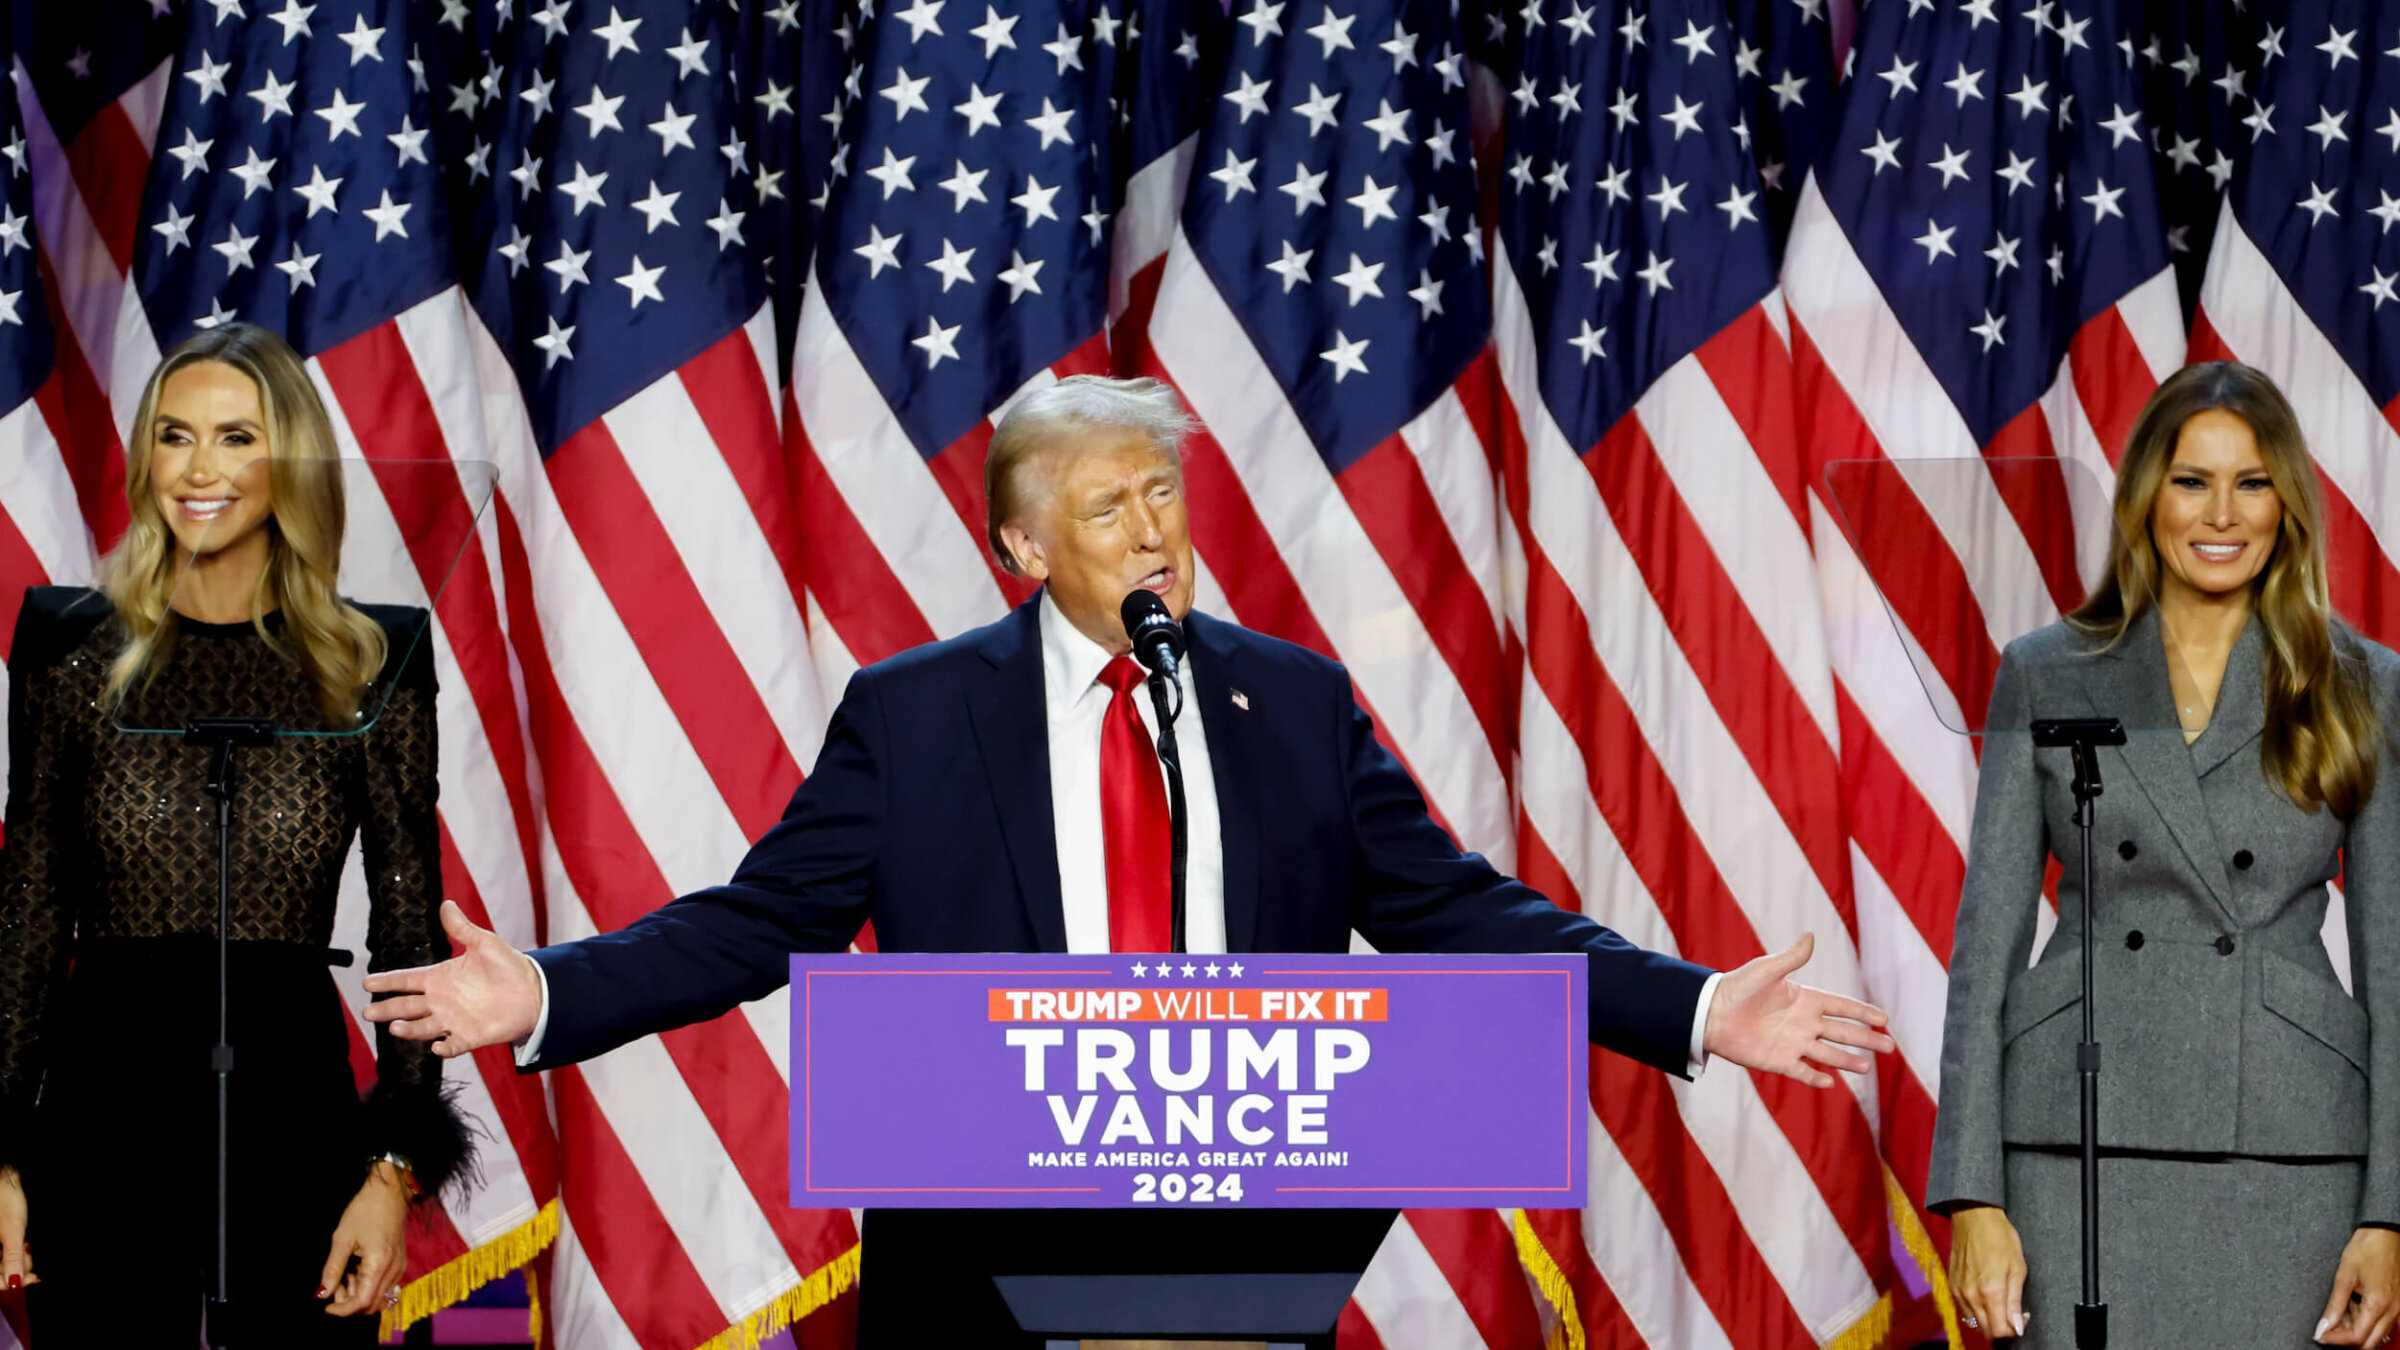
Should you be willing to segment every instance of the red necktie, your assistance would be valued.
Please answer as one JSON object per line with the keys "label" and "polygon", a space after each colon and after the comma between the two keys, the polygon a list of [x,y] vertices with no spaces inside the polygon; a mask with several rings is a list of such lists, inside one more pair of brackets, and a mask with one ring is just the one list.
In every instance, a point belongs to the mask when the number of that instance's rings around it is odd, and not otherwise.
{"label": "red necktie", "polygon": [[1101,790],[1111,950],[1117,952],[1165,952],[1171,945],[1171,848],[1169,808],[1162,773],[1150,733],[1140,717],[1137,702],[1145,674],[1129,657],[1113,658],[1097,680],[1113,692],[1101,736]]}

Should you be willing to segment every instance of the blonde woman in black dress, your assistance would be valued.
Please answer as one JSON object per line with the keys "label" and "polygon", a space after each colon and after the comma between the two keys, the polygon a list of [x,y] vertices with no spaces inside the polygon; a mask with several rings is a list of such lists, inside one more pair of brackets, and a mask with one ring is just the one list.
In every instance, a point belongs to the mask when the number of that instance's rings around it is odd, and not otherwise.
{"label": "blonde woman in black dress", "polygon": [[327,969],[338,882],[354,836],[362,842],[371,908],[367,943],[372,970],[419,965],[441,958],[433,682],[424,611],[350,605],[335,590],[344,512],[334,449],[329,419],[297,355],[274,333],[238,323],[198,333],[169,354],[143,392],[128,458],[129,531],[103,565],[104,589],[37,588],[27,594],[10,656],[9,791],[0,873],[0,1254],[9,1287],[30,1286],[30,1315],[43,1350],[86,1345],[193,1345],[214,1260],[216,814],[202,787],[209,751],[175,736],[126,732],[236,711],[272,716],[282,728],[369,728],[350,736],[286,736],[243,752],[233,806],[230,1329],[250,1346],[369,1345],[405,1274],[405,1223],[411,1199],[436,1193],[467,1164],[467,1135],[442,1096],[440,1061],[423,1046],[379,1034],[376,1084],[362,1096],[353,1082],[343,1010]]}

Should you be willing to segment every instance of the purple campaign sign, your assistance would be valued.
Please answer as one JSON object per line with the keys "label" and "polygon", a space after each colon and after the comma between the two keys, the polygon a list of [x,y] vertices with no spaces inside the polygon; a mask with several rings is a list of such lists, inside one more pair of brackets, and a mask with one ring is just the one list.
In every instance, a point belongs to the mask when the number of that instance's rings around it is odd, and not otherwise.
{"label": "purple campaign sign", "polygon": [[856,955],[792,956],[792,1204],[801,1207],[1579,1207],[1585,1194],[1587,958],[1579,955],[1377,956],[1323,955]]}

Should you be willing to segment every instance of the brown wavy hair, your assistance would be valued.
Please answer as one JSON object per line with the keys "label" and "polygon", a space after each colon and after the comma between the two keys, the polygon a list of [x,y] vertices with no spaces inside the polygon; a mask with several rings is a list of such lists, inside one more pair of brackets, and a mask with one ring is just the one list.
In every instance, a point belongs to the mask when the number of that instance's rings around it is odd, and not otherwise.
{"label": "brown wavy hair", "polygon": [[2262,373],[2238,362],[2189,364],[2162,383],[2137,417],[2120,464],[2114,503],[2115,529],[2106,577],[2065,621],[2079,631],[2113,646],[2156,599],[2162,565],[2151,529],[2152,510],[2186,421],[2203,411],[2222,410],[2241,418],[2251,429],[2282,509],[2275,546],[2253,585],[2253,610],[2263,630],[2262,682],[2266,716],[2261,745],[2262,771],[2294,803],[2311,812],[2324,805],[2348,819],[2374,790],[2382,729],[2361,655],[2336,644],[2323,541],[2324,514],[2318,479],[2295,413],[2281,391]]}
{"label": "brown wavy hair", "polygon": [[[165,382],[178,370],[204,361],[226,365],[248,376],[259,394],[266,434],[271,501],[268,560],[250,601],[251,623],[270,646],[308,674],[328,730],[348,729],[356,720],[363,692],[385,664],[389,644],[380,625],[338,596],[337,575],[347,512],[330,418],[299,356],[279,335],[255,324],[231,323],[196,332],[167,354],[144,387],[132,430],[125,476],[130,518],[126,534],[101,564],[101,580],[127,640],[111,666],[104,697],[119,705],[136,684],[152,681],[171,659],[178,624],[170,607],[180,573],[174,538],[154,496],[151,470],[158,402]],[[269,611],[281,613],[280,635],[264,622]]]}

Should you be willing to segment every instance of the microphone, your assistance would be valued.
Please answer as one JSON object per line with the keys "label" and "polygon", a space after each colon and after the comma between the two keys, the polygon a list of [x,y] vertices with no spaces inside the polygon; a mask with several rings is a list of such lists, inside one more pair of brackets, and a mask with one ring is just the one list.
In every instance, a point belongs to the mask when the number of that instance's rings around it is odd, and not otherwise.
{"label": "microphone", "polygon": [[1135,589],[1127,594],[1121,604],[1120,615],[1125,630],[1133,641],[1133,655],[1144,667],[1171,680],[1178,677],[1180,662],[1186,651],[1183,631],[1158,595],[1146,589]]}

